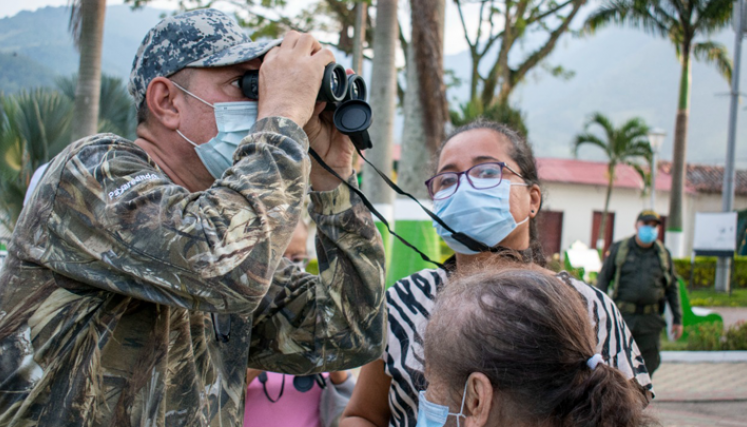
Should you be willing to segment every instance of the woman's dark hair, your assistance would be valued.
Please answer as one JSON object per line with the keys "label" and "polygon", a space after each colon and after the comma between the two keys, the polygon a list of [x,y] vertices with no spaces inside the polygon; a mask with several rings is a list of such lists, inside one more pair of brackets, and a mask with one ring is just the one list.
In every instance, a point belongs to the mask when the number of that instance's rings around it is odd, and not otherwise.
{"label": "woman's dark hair", "polygon": [[[482,129],[491,130],[502,136],[511,144],[510,157],[519,167],[522,176],[527,184],[541,187],[536,165],[536,161],[531,147],[523,137],[517,132],[505,125],[482,118],[479,119],[457,128],[448,136],[441,146],[438,154],[438,158],[446,145],[455,136],[468,131]],[[546,260],[544,256],[538,234],[537,223],[537,216],[530,219],[529,223],[530,251],[534,262],[542,266],[546,266]],[[438,164],[437,160],[434,164]]]}
{"label": "woman's dark hair", "polygon": [[642,395],[633,382],[629,381],[616,369],[600,362],[593,370],[586,363],[595,353],[595,339],[586,309],[578,292],[544,270],[514,263],[508,268],[487,268],[483,265],[477,274],[459,273],[440,293],[425,334],[425,360],[427,372],[438,376],[451,391],[453,400],[459,403],[464,385],[471,373],[480,372],[489,378],[497,394],[501,419],[511,419],[515,423],[536,421],[559,427],[636,427],[652,423],[650,418],[642,414]]}

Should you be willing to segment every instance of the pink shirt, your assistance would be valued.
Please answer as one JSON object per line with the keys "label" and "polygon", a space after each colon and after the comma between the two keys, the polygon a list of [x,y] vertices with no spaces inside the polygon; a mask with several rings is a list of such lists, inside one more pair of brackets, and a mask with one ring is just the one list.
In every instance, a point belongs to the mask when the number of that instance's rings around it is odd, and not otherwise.
{"label": "pink shirt", "polygon": [[[283,380],[283,374],[267,372],[268,379],[265,386],[269,395],[276,403],[271,402],[264,393],[262,384],[257,377],[250,384],[247,390],[244,423],[244,427],[286,427],[321,427],[319,408],[322,390],[316,381],[310,391],[300,392],[293,385],[293,375],[285,375],[285,387],[282,395],[278,400]],[[327,378],[329,374],[325,373],[323,377]]]}

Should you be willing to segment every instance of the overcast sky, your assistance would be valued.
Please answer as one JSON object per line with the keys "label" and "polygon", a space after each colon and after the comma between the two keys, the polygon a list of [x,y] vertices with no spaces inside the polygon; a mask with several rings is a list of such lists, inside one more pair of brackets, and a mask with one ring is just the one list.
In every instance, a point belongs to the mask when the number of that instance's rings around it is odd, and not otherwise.
{"label": "overcast sky", "polygon": [[[457,9],[452,0],[447,0],[447,16],[445,40],[445,53],[448,55],[458,53],[468,48],[464,39],[462,27]],[[12,16],[23,10],[28,10],[32,11],[44,6],[64,6],[68,4],[68,0],[34,0],[12,1],[2,0],[0,4],[0,18]],[[409,30],[409,21],[407,13],[409,5],[406,1],[399,0],[400,18],[405,31]],[[465,9],[465,21],[470,24],[477,21],[478,5],[467,5]],[[162,0],[156,0],[149,3],[153,7],[164,9],[173,9],[177,3],[176,1]],[[307,0],[288,0],[288,9],[302,6]],[[107,0],[108,5],[122,4],[124,0]]]}

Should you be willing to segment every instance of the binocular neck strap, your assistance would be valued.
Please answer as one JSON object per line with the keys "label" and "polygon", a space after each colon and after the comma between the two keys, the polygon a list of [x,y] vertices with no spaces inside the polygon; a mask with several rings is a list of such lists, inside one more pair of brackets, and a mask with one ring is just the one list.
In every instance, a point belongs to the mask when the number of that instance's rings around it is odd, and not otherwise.
{"label": "binocular neck strap", "polygon": [[[358,155],[375,170],[380,177],[397,193],[411,199],[421,207],[421,209],[446,230],[452,233],[452,237],[472,250],[480,252],[487,252],[492,250],[488,246],[475,240],[469,236],[460,232],[456,232],[452,229],[440,218],[434,213],[421,204],[416,198],[399,187],[369,161],[363,155],[360,149],[356,148]],[[325,170],[337,178],[353,192],[359,196],[368,210],[382,222],[389,233],[400,241],[406,246],[418,253],[423,260],[433,264],[442,269],[445,269],[444,265],[431,259],[423,252],[393,231],[385,217],[375,209],[373,205],[362,191],[354,187],[327,165],[311,147],[309,153]]]}

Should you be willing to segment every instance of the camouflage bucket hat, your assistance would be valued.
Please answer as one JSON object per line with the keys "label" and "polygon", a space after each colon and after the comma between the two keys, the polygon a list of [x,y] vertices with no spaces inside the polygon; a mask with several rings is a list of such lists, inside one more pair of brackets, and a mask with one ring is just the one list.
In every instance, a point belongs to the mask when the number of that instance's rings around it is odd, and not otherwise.
{"label": "camouflage bucket hat", "polygon": [[140,46],[134,60],[128,86],[128,90],[139,108],[144,99],[148,85],[155,77],[162,76],[167,77],[187,67],[217,67],[241,63],[262,56],[272,48],[280,44],[281,40],[253,42],[243,31],[239,25],[227,15],[219,11],[211,9],[204,9],[189,12],[164,19],[148,32]]}

